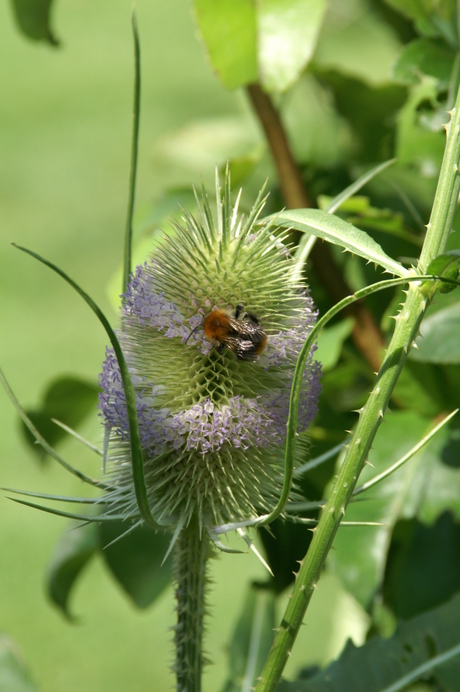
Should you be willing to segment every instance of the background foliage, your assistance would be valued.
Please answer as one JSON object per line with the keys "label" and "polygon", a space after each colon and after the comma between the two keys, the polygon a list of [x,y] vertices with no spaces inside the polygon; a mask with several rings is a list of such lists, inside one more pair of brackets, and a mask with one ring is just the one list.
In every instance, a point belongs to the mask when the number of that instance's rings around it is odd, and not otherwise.
{"label": "background foliage", "polygon": [[[292,205],[278,179],[276,167],[252,106],[258,93],[244,88],[249,82],[262,84],[280,113],[303,182],[305,198],[320,208],[370,167],[396,156],[398,162],[372,181],[337,212],[377,240],[387,254],[409,265],[417,258],[432,202],[445,140],[443,126],[457,90],[459,78],[457,16],[454,2],[407,3],[400,0],[269,2],[196,0],[192,10],[189,2],[138,2],[142,50],[143,86],[134,258],[141,259],[180,204],[193,210],[192,184],[212,181],[214,167],[230,159],[234,185],[243,184],[246,205],[268,175],[271,192],[268,212]],[[47,421],[53,415],[96,441],[101,435],[93,408],[97,376],[104,353],[105,335],[90,314],[60,281],[9,248],[9,240],[31,247],[66,269],[116,321],[129,168],[132,85],[132,51],[128,2],[57,3],[49,19],[49,4],[16,0],[0,9],[1,143],[0,190],[2,210],[0,341],[1,362],[20,400],[69,459],[92,476],[99,472],[93,457]],[[64,527],[58,520],[1,501],[0,628],[17,642],[40,689],[164,689],[172,683],[165,665],[171,643],[165,633],[173,618],[167,568],[158,571],[160,544],[149,563],[138,562],[145,546],[160,539],[145,532],[125,545],[100,550],[113,538],[102,531],[76,529],[57,541]],[[452,598],[459,589],[460,456],[459,423],[455,421],[415,458],[349,508],[347,520],[381,521],[385,526],[341,529],[285,675],[291,679],[308,666],[325,665],[338,655],[348,635],[361,645],[368,636],[393,633],[397,620],[418,616]],[[214,590],[208,650],[215,663],[205,677],[205,689],[237,689],[246,668],[245,643],[254,621],[247,615],[263,611],[267,629],[285,599],[273,599],[289,586],[296,563],[305,553],[311,536],[306,528],[278,523],[260,538],[276,577],[271,581],[251,557],[223,555],[213,566]],[[439,419],[459,405],[460,316],[456,291],[438,297],[423,325],[419,351],[413,351],[393,397],[392,412],[378,435],[370,460],[369,477],[396,461]],[[310,455],[317,456],[344,440],[373,381],[378,341],[387,341],[402,293],[389,291],[370,297],[363,308],[371,315],[374,346],[364,348],[356,329],[363,314],[346,315],[322,335],[318,357],[324,364],[323,392]],[[2,396],[1,484],[5,486],[80,495],[81,485],[36,453],[22,433],[10,403]],[[381,270],[333,246],[329,265],[313,254],[306,271],[314,299],[322,314],[339,297],[334,292],[343,281],[352,292],[380,278]],[[301,480],[306,499],[321,499],[334,473],[334,457]],[[43,598],[43,578],[48,568],[47,591],[66,614],[80,618],[73,628]],[[455,690],[445,674],[427,679],[429,689]],[[271,593],[247,591],[253,581],[269,586]],[[460,248],[455,232],[449,242],[450,249]],[[230,644],[231,666],[226,665],[225,644]],[[28,43],[13,22],[34,41]]]}

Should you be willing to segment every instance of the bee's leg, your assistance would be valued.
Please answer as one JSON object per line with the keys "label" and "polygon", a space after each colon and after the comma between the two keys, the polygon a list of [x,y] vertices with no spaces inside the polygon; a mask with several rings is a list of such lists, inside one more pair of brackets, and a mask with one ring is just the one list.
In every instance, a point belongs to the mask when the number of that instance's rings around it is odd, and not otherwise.
{"label": "bee's leg", "polygon": [[237,305],[235,311],[235,319],[239,319],[239,318],[242,313],[244,309],[244,306],[242,305]]}
{"label": "bee's leg", "polygon": [[218,344],[214,346],[215,350],[220,354],[225,350],[225,344],[223,343],[218,343]]}
{"label": "bee's leg", "polygon": [[257,325],[259,325],[259,321],[257,317],[254,315],[250,313],[246,313],[246,315],[251,321],[253,323]]}

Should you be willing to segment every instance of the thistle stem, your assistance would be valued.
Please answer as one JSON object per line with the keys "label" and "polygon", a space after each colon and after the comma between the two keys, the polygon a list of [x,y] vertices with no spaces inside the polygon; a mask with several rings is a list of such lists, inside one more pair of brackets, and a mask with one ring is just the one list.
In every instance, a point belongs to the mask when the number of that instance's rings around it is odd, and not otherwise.
{"label": "thistle stem", "polygon": [[[360,474],[363,468],[392,393],[412,344],[417,335],[425,310],[434,292],[421,282],[410,284],[404,305],[396,320],[395,330],[373,389],[365,405],[360,411],[359,420],[328,500],[324,507],[307,554],[300,568],[294,589],[273,645],[255,692],[274,692],[286,663],[335,536]],[[458,198],[460,182],[458,172],[460,153],[460,90],[448,129],[448,137],[432,212],[418,267],[423,270],[439,254],[443,252],[449,235]]]}
{"label": "thistle stem", "polygon": [[197,521],[193,521],[180,532],[175,548],[175,571],[177,611],[178,616],[175,631],[176,662],[175,667],[177,683],[177,692],[201,692],[201,682],[204,659],[202,651],[203,628],[205,609],[205,595],[207,583],[206,566],[207,560],[210,555],[210,544],[207,535],[201,532]]}

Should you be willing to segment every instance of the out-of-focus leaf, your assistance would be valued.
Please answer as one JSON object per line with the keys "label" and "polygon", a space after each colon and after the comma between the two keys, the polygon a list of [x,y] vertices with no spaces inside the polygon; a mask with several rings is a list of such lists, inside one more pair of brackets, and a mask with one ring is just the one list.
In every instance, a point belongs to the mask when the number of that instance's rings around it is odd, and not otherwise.
{"label": "out-of-focus leaf", "polygon": [[299,565],[298,561],[304,558],[313,535],[306,525],[288,523],[283,520],[277,520],[270,525],[270,532],[262,530],[260,537],[264,546],[268,563],[274,574],[262,585],[279,594],[294,581],[294,573],[298,572]]}
{"label": "out-of-focus leaf", "polygon": [[454,522],[451,515],[445,512],[433,526],[427,527],[414,520],[398,522],[394,530],[384,578],[383,591],[385,604],[390,607],[398,619],[406,619],[436,606],[444,602],[460,590],[460,525]]}
{"label": "out-of-focus leaf", "polygon": [[294,84],[312,56],[320,30],[327,4],[325,0],[263,0],[256,4],[257,22],[258,50],[259,73],[261,82],[267,91],[283,92]]}
{"label": "out-of-focus leaf", "polygon": [[168,135],[164,135],[154,150],[154,161],[157,166],[172,166],[181,170],[183,176],[185,180],[195,179],[198,183],[202,177],[205,184],[210,186],[214,184],[214,173],[216,164],[225,166],[226,162],[233,157],[246,156],[247,152],[255,149],[263,143],[262,136],[254,119],[247,113],[243,115],[210,118],[194,121]]}
{"label": "out-of-focus leaf", "polygon": [[59,45],[59,41],[55,36],[50,25],[50,17],[53,0],[11,0],[15,18],[20,29],[26,36],[34,40],[44,40],[54,46]]}
{"label": "out-of-focus leaf", "polygon": [[381,86],[391,83],[391,68],[398,56],[401,46],[398,38],[391,26],[384,21],[379,13],[374,11],[369,3],[359,0],[352,2],[343,2],[343,0],[331,0],[313,60],[313,66],[322,70],[332,70],[359,80],[370,86]]}
{"label": "out-of-focus leaf", "polygon": [[334,326],[324,329],[319,334],[317,343],[318,345],[317,351],[315,351],[315,359],[321,362],[322,370],[326,371],[333,368],[339,360],[342,348],[344,342],[352,332],[354,321],[352,318],[346,318]]}
{"label": "out-of-focus leaf", "polygon": [[430,13],[437,12],[441,18],[448,18],[452,16],[455,5],[454,0],[386,0],[387,3],[407,16],[414,19],[419,19]]}
{"label": "out-of-focus leaf", "polygon": [[450,81],[455,52],[443,42],[426,39],[416,39],[404,47],[398,59],[393,68],[393,73],[394,79],[406,84],[416,84],[421,80],[424,75],[430,75],[438,80],[439,88],[447,89]]}
{"label": "out-of-focus leaf", "polygon": [[[339,659],[331,664],[323,671],[306,679],[293,682],[282,681],[277,689],[281,692],[367,692],[379,692],[396,684],[425,664],[429,667],[430,660],[451,650],[458,649],[458,653],[445,662],[435,666],[431,671],[434,678],[447,692],[456,692],[460,675],[460,633],[459,627],[460,615],[460,596],[456,595],[450,602],[399,625],[394,635],[390,638],[374,637],[361,647],[357,647],[349,640]],[[406,683],[414,682],[426,672],[421,670],[418,676]],[[394,689],[407,689],[406,685]]]}
{"label": "out-of-focus leaf", "polygon": [[406,102],[400,111],[397,122],[396,155],[401,165],[411,165],[418,168],[423,177],[437,179],[445,145],[445,135],[442,129],[442,123],[448,123],[449,117],[444,108],[439,124],[434,127],[434,123],[428,123],[424,117],[422,107],[426,104],[430,106],[432,113],[437,104],[437,98],[438,94],[436,80],[428,77],[419,84],[413,87]]}
{"label": "out-of-focus leaf", "polygon": [[[171,237],[175,232],[170,223],[175,219],[180,220],[183,210],[192,212],[197,208],[193,190],[179,188],[168,190],[158,199],[141,207],[136,213],[133,224],[134,243],[132,253],[132,263],[133,269],[150,259],[164,242],[164,236]],[[118,313],[120,306],[120,298],[122,287],[123,265],[121,261],[119,266],[111,277],[106,287],[106,293],[114,310]]]}
{"label": "out-of-focus leaf", "polygon": [[459,404],[458,397],[453,402],[449,397],[445,379],[438,366],[409,359],[406,363],[393,392],[393,399],[401,408],[407,408],[424,417],[434,417],[449,408],[454,408]]}
{"label": "out-of-focus leaf", "polygon": [[[280,108],[283,122],[289,135],[289,140],[296,162],[314,164],[315,168],[309,173],[314,176],[314,181],[307,181],[308,189],[315,193],[314,184],[317,180],[318,172],[318,167],[327,167],[329,176],[338,172],[335,167],[345,152],[349,151],[352,137],[348,124],[335,108],[330,96],[330,91],[327,86],[323,84],[308,70],[302,75],[297,84],[292,87],[280,103]],[[333,169],[329,168],[333,164]]]}
{"label": "out-of-focus leaf", "polygon": [[319,72],[318,76],[321,81],[332,93],[337,111],[347,122],[352,130],[353,142],[353,158],[369,164],[387,160],[394,156],[395,127],[399,110],[407,98],[407,92],[406,87],[393,84],[369,84],[356,78],[344,74],[338,69]]}
{"label": "out-of-focus leaf", "polygon": [[[229,168],[230,166],[232,187],[236,188],[244,183],[261,161],[266,149],[265,145],[261,144],[245,154],[231,158],[228,162]],[[224,178],[227,162],[220,167],[219,174]]]}
{"label": "out-of-focus leaf", "polygon": [[53,556],[48,568],[47,583],[48,594],[53,603],[59,608],[68,619],[74,619],[69,610],[69,600],[72,589],[85,566],[98,548],[97,528],[93,523],[68,530],[64,533],[55,549]]}
{"label": "out-of-focus leaf", "polygon": [[[460,275],[460,250],[453,250],[448,253],[438,256],[431,262],[427,268],[427,273],[441,276],[448,279],[458,280]],[[439,292],[445,294],[455,290],[456,286],[445,283],[438,288]]]}
{"label": "out-of-focus leaf", "polygon": [[316,209],[304,209],[300,210],[287,210],[271,217],[267,217],[264,221],[274,220],[278,226],[291,228],[312,234],[334,244],[339,245],[351,252],[383,267],[393,274],[403,277],[408,275],[408,271],[400,264],[384,253],[381,247],[365,232],[344,221],[338,217]]}
{"label": "out-of-focus leaf", "polygon": [[211,63],[223,85],[231,89],[259,80],[267,91],[283,92],[294,84],[313,54],[327,4],[325,0],[265,0],[255,3],[250,0],[195,0],[195,9],[198,25],[207,48]]}
{"label": "out-of-focus leaf", "polygon": [[[426,524],[432,523],[448,508],[460,519],[460,469],[447,466],[442,459],[443,448],[449,443],[451,433],[444,428],[419,452],[401,468],[377,485],[358,496],[357,501],[347,506],[346,521],[375,521],[385,525],[372,527],[341,528],[334,542],[335,550],[328,555],[329,563],[339,575],[345,586],[361,604],[367,607],[382,582],[393,527],[399,519],[416,517]],[[399,459],[424,437],[427,431],[428,421],[412,413],[395,413],[386,417],[375,440],[369,459],[373,466],[366,467],[359,479],[359,485],[385,470]]]}
{"label": "out-of-focus leaf", "polygon": [[223,85],[229,89],[233,89],[245,84],[257,81],[258,74],[257,63],[256,14],[253,0],[199,0],[195,0],[195,14],[200,31],[206,45],[211,63]]}
{"label": "out-of-focus leaf", "polygon": [[[26,411],[27,414],[42,435],[51,446],[55,446],[67,433],[50,420],[54,418],[75,429],[95,408],[98,400],[99,387],[95,384],[70,376],[55,380],[49,385],[43,395],[40,408]],[[41,446],[35,444],[35,439],[25,425],[21,422],[21,429],[32,450],[43,460],[46,455]]]}
{"label": "out-of-focus leaf", "polygon": [[131,527],[127,522],[107,522],[99,526],[99,544],[104,560],[115,578],[135,604],[140,608],[146,608],[161,594],[171,581],[171,558],[167,559],[163,566],[162,563],[168,549],[172,537],[161,530],[157,531],[145,525],[136,528],[123,536]]}
{"label": "out-of-focus leaf", "polygon": [[416,339],[417,348],[412,349],[410,358],[417,361],[442,364],[460,364],[460,301],[440,310],[424,319],[420,330],[421,336]]}
{"label": "out-of-focus leaf", "polygon": [[275,598],[273,592],[251,588],[247,594],[242,611],[235,628],[231,642],[228,648],[229,658],[229,676],[221,692],[239,692],[252,689],[256,679],[260,673],[271,646],[274,638],[275,616]]}
{"label": "out-of-focus leaf", "polygon": [[38,689],[31,679],[18,650],[13,641],[4,634],[0,633],[0,692],[37,692]]}

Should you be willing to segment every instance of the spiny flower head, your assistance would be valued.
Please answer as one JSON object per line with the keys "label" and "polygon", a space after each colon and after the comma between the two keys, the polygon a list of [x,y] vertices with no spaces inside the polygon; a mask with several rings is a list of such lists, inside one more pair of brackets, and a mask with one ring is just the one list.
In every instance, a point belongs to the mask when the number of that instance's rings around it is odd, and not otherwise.
{"label": "spiny flower head", "polygon": [[[306,288],[294,278],[294,262],[283,242],[286,236],[274,233],[272,225],[256,225],[264,204],[262,192],[247,219],[238,215],[238,202],[232,209],[228,176],[223,201],[217,185],[217,223],[213,218],[205,191],[198,202],[199,219],[184,212],[183,224],[176,224],[174,236],[167,238],[151,260],[136,268],[122,300],[119,340],[134,384],[147,490],[152,513],[160,524],[184,525],[194,516],[207,527],[248,517],[271,510],[279,497],[283,476],[283,452],[291,386],[298,353],[316,321],[316,311]],[[126,402],[115,352],[108,348],[100,380],[100,407],[106,428],[110,432],[109,467],[112,489],[105,500],[115,503],[117,513],[137,514],[130,459],[129,432]],[[299,429],[306,429],[316,414],[319,391],[319,364],[313,363],[311,353],[303,377],[303,390],[299,415]],[[221,319],[217,331],[206,318],[212,313]]]}

